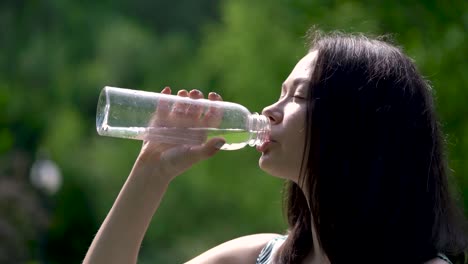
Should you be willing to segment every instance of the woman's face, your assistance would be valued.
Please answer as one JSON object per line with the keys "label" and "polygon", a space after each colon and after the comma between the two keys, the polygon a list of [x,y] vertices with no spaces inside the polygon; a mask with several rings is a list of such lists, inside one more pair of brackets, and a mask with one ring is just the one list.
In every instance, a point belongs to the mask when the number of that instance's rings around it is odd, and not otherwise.
{"label": "woman's face", "polygon": [[281,96],[277,102],[265,108],[262,113],[270,119],[271,123],[271,132],[270,141],[257,148],[262,154],[259,161],[260,168],[272,175],[298,182],[305,141],[305,124],[307,105],[307,100],[309,83],[317,55],[317,50],[309,53],[299,61],[283,84],[281,91]]}

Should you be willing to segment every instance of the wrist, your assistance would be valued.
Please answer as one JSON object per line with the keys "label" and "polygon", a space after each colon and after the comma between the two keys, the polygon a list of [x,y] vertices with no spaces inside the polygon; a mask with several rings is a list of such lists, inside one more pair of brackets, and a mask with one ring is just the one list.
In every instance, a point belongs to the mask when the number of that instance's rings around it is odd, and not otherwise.
{"label": "wrist", "polygon": [[142,159],[141,160],[139,156],[134,165],[129,177],[142,179],[146,184],[168,185],[174,177],[173,177],[165,170],[163,168],[162,164],[157,160],[150,161]]}

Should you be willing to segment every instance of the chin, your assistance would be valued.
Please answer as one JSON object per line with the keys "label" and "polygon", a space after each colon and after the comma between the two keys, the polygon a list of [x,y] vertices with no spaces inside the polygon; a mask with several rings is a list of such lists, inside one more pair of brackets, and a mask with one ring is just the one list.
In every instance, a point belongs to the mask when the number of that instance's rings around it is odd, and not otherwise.
{"label": "chin", "polygon": [[266,172],[270,173],[270,171],[272,164],[271,160],[266,154],[262,153],[261,157],[259,159],[258,164],[260,168]]}
{"label": "chin", "polygon": [[293,182],[298,183],[299,174],[299,170],[293,170],[294,166],[285,164],[280,162],[265,158],[262,156],[259,160],[259,167],[265,172],[274,177],[286,180],[293,181]]}
{"label": "chin", "polygon": [[288,177],[287,177],[285,173],[281,173],[281,171],[278,167],[278,162],[274,162],[271,160],[263,158],[263,155],[259,160],[259,167],[265,172],[272,176],[283,179],[290,180],[292,180]]}

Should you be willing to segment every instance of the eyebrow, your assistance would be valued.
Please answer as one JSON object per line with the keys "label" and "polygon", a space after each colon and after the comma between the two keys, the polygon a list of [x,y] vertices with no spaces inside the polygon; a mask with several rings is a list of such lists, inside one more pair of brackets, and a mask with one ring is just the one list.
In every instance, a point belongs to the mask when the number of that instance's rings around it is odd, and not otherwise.
{"label": "eyebrow", "polygon": [[[292,85],[294,87],[296,87],[300,85],[305,83],[309,83],[311,81],[307,78],[297,78],[293,80]],[[282,85],[282,89],[286,90],[286,85],[284,82]]]}

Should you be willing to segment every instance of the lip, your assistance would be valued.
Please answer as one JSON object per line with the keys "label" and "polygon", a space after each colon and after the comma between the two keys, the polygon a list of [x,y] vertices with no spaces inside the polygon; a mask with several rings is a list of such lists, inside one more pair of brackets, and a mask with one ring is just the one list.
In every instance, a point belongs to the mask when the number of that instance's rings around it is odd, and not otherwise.
{"label": "lip", "polygon": [[260,145],[256,146],[257,151],[262,152],[262,153],[266,151],[269,145],[274,142],[274,140],[270,140],[272,139],[268,140],[264,142]]}

